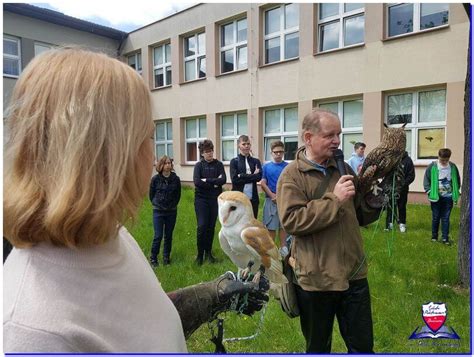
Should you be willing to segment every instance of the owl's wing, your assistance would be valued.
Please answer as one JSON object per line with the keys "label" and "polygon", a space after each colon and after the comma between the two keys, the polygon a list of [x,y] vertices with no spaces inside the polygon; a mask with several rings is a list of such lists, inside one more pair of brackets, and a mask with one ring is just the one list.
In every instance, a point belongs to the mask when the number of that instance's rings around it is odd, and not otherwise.
{"label": "owl's wing", "polygon": [[280,255],[276,246],[267,229],[259,227],[249,227],[241,231],[241,237],[255,260],[259,259],[266,270],[266,273],[271,282],[278,283],[288,282],[286,278],[283,274],[283,269]]}

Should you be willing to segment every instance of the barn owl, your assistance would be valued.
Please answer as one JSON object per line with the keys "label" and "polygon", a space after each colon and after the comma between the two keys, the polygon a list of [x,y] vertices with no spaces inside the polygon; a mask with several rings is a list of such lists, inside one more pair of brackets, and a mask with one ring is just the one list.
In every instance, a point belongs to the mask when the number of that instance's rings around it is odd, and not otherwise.
{"label": "barn owl", "polygon": [[247,196],[241,192],[235,191],[226,191],[219,195],[218,199],[219,211],[219,219],[222,228],[219,233],[219,242],[223,250],[244,275],[250,272],[256,272],[253,282],[258,282],[261,274],[264,273],[272,283],[279,283],[288,282],[283,273],[281,257],[275,244],[268,231],[263,224],[254,218],[251,203]]}

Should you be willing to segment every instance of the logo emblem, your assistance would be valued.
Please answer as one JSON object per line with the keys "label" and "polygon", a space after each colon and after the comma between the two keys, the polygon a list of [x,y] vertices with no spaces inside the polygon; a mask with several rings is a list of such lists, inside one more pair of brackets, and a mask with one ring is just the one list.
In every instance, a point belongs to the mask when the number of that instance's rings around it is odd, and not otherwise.
{"label": "logo emblem", "polygon": [[449,339],[460,339],[459,335],[455,332],[453,328],[445,326],[445,323],[447,319],[447,308],[445,303],[438,303],[430,302],[422,305],[422,317],[426,326],[418,327],[413,331],[409,338],[410,339],[436,339],[440,338]]}

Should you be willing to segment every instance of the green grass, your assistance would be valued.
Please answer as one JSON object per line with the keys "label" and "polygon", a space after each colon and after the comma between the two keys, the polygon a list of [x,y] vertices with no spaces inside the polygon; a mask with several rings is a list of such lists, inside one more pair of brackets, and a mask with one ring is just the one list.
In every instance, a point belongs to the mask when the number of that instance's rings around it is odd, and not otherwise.
{"label": "green grass", "polygon": [[[457,264],[457,245],[460,210],[456,206],[451,215],[451,247],[431,242],[431,211],[428,205],[408,205],[407,234],[383,232],[384,215],[377,226],[376,222],[367,228],[361,228],[369,265],[369,281],[371,290],[375,351],[379,353],[467,353],[470,349],[470,314],[469,291],[458,287]],[[191,188],[183,188],[173,240],[172,263],[169,267],[160,265],[155,271],[165,291],[170,291],[186,286],[213,279],[228,270],[237,270],[221,250],[217,238],[220,227],[217,221],[213,252],[220,262],[212,265],[206,262],[201,268],[194,264],[196,253],[196,221],[194,209],[194,194]],[[228,352],[305,352],[305,342],[300,330],[298,318],[290,319],[282,312],[278,302],[271,298],[264,316],[263,326],[254,340],[240,342],[230,342],[225,344]],[[407,339],[415,328],[424,325],[421,315],[421,305],[430,301],[446,303],[448,311],[446,325],[454,328],[461,338],[454,347],[430,345],[424,346]],[[145,256],[149,256],[153,234],[151,204],[145,200],[135,223],[129,229],[142,248]],[[238,316],[233,313],[226,313],[224,323],[225,337],[239,337],[251,335],[256,332],[261,317],[259,313],[252,317]],[[211,333],[208,325],[204,325],[187,340],[189,352],[214,352],[214,345],[209,340]],[[336,323],[333,336],[333,352],[347,352]],[[432,341],[441,344],[448,344],[455,340]]]}

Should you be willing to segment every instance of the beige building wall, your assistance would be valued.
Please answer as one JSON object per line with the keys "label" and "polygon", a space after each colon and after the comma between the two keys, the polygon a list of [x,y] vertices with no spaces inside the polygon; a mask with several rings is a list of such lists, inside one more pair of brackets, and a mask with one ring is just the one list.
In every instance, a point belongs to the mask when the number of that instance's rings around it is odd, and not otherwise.
{"label": "beige building wall", "polygon": [[[176,171],[183,181],[192,181],[193,165],[184,162],[184,117],[207,116],[208,137],[215,142],[217,158],[221,160],[220,143],[220,114],[246,110],[248,115],[248,134],[251,138],[254,154],[262,159],[264,154],[263,125],[263,109],[291,105],[297,106],[299,123],[314,105],[323,100],[356,97],[363,99],[363,139],[371,151],[379,142],[383,131],[386,95],[394,92],[436,88],[446,89],[446,146],[453,150],[453,159],[462,171],[463,153],[463,98],[469,30],[469,22],[461,4],[449,4],[449,25],[390,39],[385,38],[386,9],[384,4],[365,4],[365,44],[317,54],[316,28],[317,4],[300,4],[299,19],[299,58],[263,66],[263,18],[267,4],[200,4],[131,33],[123,46],[122,54],[126,55],[138,50],[142,51],[144,80],[150,85],[154,120],[173,119],[173,145]],[[218,55],[220,24],[243,13],[248,19],[248,69],[220,75]],[[183,35],[192,33],[200,29],[206,30],[207,78],[184,83],[183,72]],[[165,41],[171,41],[173,79],[172,86],[153,90],[152,67],[152,47]],[[415,160],[417,179],[410,189],[415,192],[422,192],[422,177],[429,160]]]}

